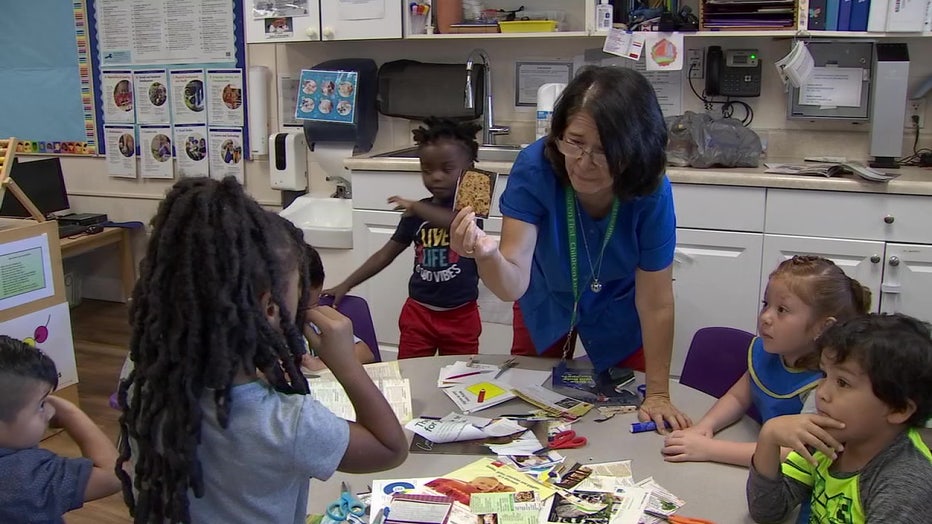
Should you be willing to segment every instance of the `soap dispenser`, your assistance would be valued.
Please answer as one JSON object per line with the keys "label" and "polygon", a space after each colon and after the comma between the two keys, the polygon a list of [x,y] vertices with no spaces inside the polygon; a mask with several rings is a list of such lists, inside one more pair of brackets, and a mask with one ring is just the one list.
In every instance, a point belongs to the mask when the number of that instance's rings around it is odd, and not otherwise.
{"label": "soap dispenser", "polygon": [[613,6],[606,0],[600,0],[600,4],[596,6],[596,31],[608,31],[612,28],[613,16]]}

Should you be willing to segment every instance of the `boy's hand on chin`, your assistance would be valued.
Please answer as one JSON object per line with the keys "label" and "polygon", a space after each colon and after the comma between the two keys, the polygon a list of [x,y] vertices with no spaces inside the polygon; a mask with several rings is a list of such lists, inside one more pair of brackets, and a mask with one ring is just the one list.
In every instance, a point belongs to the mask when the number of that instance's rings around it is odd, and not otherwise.
{"label": "boy's hand on chin", "polygon": [[844,423],[832,418],[815,414],[801,414],[776,417],[765,423],[761,430],[759,441],[793,449],[813,465],[817,463],[810,452],[810,447],[830,457],[837,458],[837,453],[843,451],[844,447],[832,434],[834,430],[839,430],[845,427]]}
{"label": "boy's hand on chin", "polygon": [[[307,310],[305,318],[304,333],[311,345],[317,352],[323,363],[332,370],[352,364],[360,365],[355,357],[352,327],[352,322],[346,317],[329,306],[321,306]],[[317,327],[316,331],[312,325]]]}

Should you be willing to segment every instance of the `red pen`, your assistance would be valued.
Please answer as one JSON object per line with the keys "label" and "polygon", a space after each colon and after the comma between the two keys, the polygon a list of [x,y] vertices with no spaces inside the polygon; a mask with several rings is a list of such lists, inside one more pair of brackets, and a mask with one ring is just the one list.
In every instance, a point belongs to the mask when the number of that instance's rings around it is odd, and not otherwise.
{"label": "red pen", "polygon": [[478,394],[477,402],[480,403],[484,402],[485,398],[486,390],[481,388]]}
{"label": "red pen", "polygon": [[465,373],[460,374],[447,377],[444,378],[445,381],[450,380],[471,376],[477,375],[491,371],[492,370],[479,370],[481,371],[476,371]]}

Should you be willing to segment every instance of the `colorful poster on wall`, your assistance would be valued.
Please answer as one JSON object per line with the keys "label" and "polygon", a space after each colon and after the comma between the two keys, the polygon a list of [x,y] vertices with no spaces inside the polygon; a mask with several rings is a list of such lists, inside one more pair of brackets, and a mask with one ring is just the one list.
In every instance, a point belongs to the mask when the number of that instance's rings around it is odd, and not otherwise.
{"label": "colorful poster on wall", "polygon": [[174,124],[207,123],[205,83],[204,71],[200,69],[193,69],[189,70],[176,70],[170,71],[170,96],[172,119]]}
{"label": "colorful poster on wall", "polygon": [[0,310],[4,310],[49,297],[55,293],[48,239],[47,235],[43,234],[19,240],[0,244]]}
{"label": "colorful poster on wall", "polygon": [[22,340],[27,344],[41,350],[55,362],[59,378],[59,389],[78,383],[69,310],[67,302],[62,303],[0,323],[0,333]]}
{"label": "colorful poster on wall", "polygon": [[142,178],[172,179],[174,175],[172,157],[172,127],[165,125],[140,125],[138,131],[141,162],[140,171]]}
{"label": "colorful poster on wall", "polygon": [[209,173],[209,168],[207,136],[207,126],[203,124],[191,124],[174,126],[174,141],[176,152],[177,174],[182,177],[207,177]]}
{"label": "colorful poster on wall", "polygon": [[104,106],[103,110],[105,122],[110,124],[117,123],[134,123],[135,119],[134,106],[133,75],[131,71],[103,71],[101,75],[103,100]]}
{"label": "colorful poster on wall", "polygon": [[106,125],[104,129],[106,148],[106,159],[108,174],[113,177],[128,178],[137,178],[136,143],[135,134],[136,128],[132,125]]}
{"label": "colorful poster on wall", "polygon": [[243,101],[243,75],[241,69],[218,69],[216,70],[207,70],[206,76],[207,80],[207,94],[208,122],[213,126],[244,126]]}
{"label": "colorful poster on wall", "polygon": [[244,157],[243,134],[242,129],[232,128],[212,128],[208,131],[208,154],[210,161],[210,178],[221,179],[227,176],[235,176],[240,183],[244,183]]}
{"label": "colorful poster on wall", "polygon": [[295,119],[342,123],[351,123],[355,121],[357,78],[357,72],[314,70],[302,70],[299,81],[299,87],[295,115]]}
{"label": "colorful poster on wall", "polygon": [[684,57],[685,52],[683,34],[679,33],[645,33],[644,52],[647,71],[679,71],[683,69]]}
{"label": "colorful poster on wall", "polygon": [[140,70],[134,72],[135,95],[137,122],[143,124],[170,124],[170,107],[168,99],[169,91],[167,71],[161,68],[160,70]]}

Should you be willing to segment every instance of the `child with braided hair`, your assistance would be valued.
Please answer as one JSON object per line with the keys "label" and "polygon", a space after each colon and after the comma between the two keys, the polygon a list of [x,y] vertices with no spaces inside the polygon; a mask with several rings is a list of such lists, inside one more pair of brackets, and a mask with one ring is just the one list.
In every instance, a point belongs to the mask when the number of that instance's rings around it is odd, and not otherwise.
{"label": "child with braided hair", "polygon": [[481,324],[477,303],[479,275],[473,258],[463,258],[450,248],[450,224],[455,215],[453,205],[458,179],[477,160],[478,146],[474,136],[480,128],[476,123],[429,117],[422,126],[412,132],[417,145],[423,184],[432,196],[419,200],[411,200],[395,195],[387,200],[404,212],[392,238],[340,284],[322,293],[334,296],[334,307],[353,288],[382,271],[413,243],[415,247],[414,269],[409,282],[409,296],[402,309],[399,320],[398,359],[442,355],[477,354]]}
{"label": "child with braided hair", "polygon": [[[117,469],[123,483],[124,497],[136,522],[304,522],[310,478],[327,479],[334,471],[371,472],[392,468],[406,459],[407,440],[392,410],[354,355],[351,321],[329,307],[315,307],[308,275],[308,262],[301,233],[282,218],[262,209],[231,176],[223,180],[187,179],[177,182],[159,207],[131,307],[132,334],[129,355],[135,367],[121,384],[118,397],[123,413],[119,422],[123,433]],[[355,423],[338,418],[308,395],[308,384],[298,365],[306,351],[305,336],[344,387],[358,415]],[[125,462],[131,462],[133,478],[121,472]]]}

